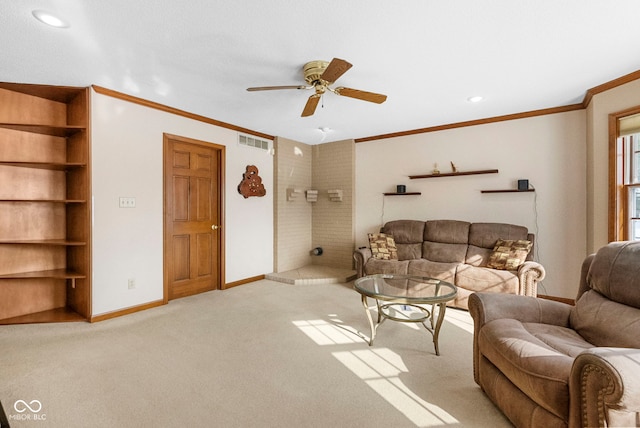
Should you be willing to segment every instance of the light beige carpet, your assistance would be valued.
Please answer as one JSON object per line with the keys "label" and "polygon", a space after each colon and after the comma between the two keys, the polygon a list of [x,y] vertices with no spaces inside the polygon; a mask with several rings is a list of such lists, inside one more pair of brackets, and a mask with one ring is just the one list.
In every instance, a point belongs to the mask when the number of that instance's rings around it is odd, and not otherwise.
{"label": "light beige carpet", "polygon": [[511,425],[482,393],[472,378],[472,322],[467,312],[449,309],[440,336],[440,356],[435,355],[430,335],[421,327],[387,321],[380,326],[374,345],[370,348],[363,339],[371,334],[359,296],[349,284],[292,285],[265,280],[222,291],[216,291],[172,301],[169,305],[94,324],[82,323],[0,326],[0,398],[12,427],[401,427],[503,427]]}

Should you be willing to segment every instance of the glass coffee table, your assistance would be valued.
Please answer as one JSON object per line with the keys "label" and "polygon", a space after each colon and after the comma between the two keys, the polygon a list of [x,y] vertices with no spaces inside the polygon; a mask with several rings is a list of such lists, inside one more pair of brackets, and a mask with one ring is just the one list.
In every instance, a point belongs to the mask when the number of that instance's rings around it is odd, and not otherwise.
{"label": "glass coffee table", "polygon": [[[433,278],[406,275],[384,274],[377,274],[363,277],[356,280],[353,287],[362,297],[362,301],[371,329],[371,337],[369,341],[369,346],[373,344],[377,329],[386,319],[402,322],[421,323],[432,334],[436,355],[439,355],[438,340],[439,331],[444,318],[447,302],[453,300],[457,293],[457,288],[453,284]],[[376,301],[377,309],[377,323],[374,324],[370,309],[367,302],[367,298],[372,298]],[[407,312],[401,310],[410,307],[417,310]],[[419,305],[431,305],[430,310]],[[435,310],[437,306],[437,320],[434,319],[436,315]]]}

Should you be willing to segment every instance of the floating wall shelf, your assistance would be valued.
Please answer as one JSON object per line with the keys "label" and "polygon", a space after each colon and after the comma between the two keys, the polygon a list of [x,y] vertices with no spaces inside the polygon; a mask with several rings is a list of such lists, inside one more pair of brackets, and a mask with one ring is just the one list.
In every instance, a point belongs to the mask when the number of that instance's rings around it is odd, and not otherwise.
{"label": "floating wall shelf", "polygon": [[290,188],[286,189],[287,202],[288,201],[292,201],[296,199],[302,192],[303,191],[299,189]]}
{"label": "floating wall shelf", "polygon": [[336,202],[341,202],[343,197],[343,190],[337,189],[333,190],[327,190],[330,200]]}
{"label": "floating wall shelf", "polygon": [[504,189],[502,190],[481,190],[481,193],[520,193],[531,192],[535,192],[535,189],[520,190],[516,189]]}
{"label": "floating wall shelf", "polygon": [[434,178],[443,177],[449,177],[470,175],[491,174],[500,172],[497,169],[491,169],[487,170],[467,171],[458,172],[444,173],[433,174],[419,175],[412,175],[408,177],[411,179]]}
{"label": "floating wall shelf", "polygon": [[317,202],[318,196],[318,190],[306,190],[306,198],[307,202]]}
{"label": "floating wall shelf", "polygon": [[393,192],[389,193],[383,193],[383,195],[388,196],[398,196],[415,195],[421,195],[421,192],[406,192],[402,193]]}

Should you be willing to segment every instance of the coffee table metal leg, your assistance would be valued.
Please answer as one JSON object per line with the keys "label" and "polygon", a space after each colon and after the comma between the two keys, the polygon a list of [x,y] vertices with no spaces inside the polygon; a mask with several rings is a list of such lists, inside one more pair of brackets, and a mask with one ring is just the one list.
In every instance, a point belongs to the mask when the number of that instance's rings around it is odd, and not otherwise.
{"label": "coffee table metal leg", "polygon": [[[370,310],[367,303],[367,297],[364,295],[362,295],[362,302],[369,322],[371,330],[371,334],[369,342],[369,346],[372,346],[374,338],[375,338],[376,331],[376,327],[374,325]],[[378,304],[378,308],[379,306],[378,302],[376,299],[376,303]]]}
{"label": "coffee table metal leg", "polygon": [[[438,303],[437,306],[439,307],[438,312],[438,318],[433,331],[433,339],[435,351],[437,356],[439,356],[438,337],[441,326],[444,319],[446,307],[446,303]],[[431,322],[433,326],[433,307],[432,305]]]}

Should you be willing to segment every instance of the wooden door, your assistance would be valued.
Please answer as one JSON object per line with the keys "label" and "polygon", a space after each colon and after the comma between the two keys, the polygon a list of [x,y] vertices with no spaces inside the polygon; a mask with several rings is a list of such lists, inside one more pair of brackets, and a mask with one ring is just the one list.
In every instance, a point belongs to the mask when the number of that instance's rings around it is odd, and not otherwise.
{"label": "wooden door", "polygon": [[165,301],[220,288],[223,281],[222,258],[222,202],[224,147],[196,140],[165,134],[164,139],[164,263]]}

